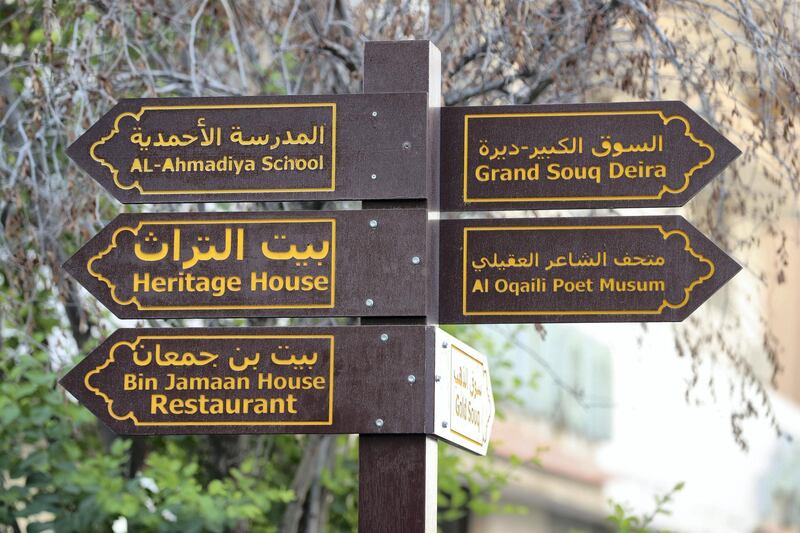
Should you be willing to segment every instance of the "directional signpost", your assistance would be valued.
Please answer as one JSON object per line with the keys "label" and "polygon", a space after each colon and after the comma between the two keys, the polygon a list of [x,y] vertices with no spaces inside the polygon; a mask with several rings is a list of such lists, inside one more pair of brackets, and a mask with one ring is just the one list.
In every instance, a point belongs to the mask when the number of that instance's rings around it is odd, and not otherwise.
{"label": "directional signpost", "polygon": [[681,321],[738,272],[741,267],[680,216],[662,217],[610,217],[539,219],[449,220],[441,222],[440,320],[445,323]]}
{"label": "directional signpost", "polygon": [[123,214],[116,218],[67,262],[64,267],[120,318],[153,317],[344,316],[425,316],[424,301],[415,296],[424,293],[427,279],[425,230],[427,222],[425,210],[316,211],[312,212]]}
{"label": "directional signpost", "polygon": [[427,141],[425,102],[427,94],[405,94],[269,97],[140,99],[122,100],[72,145],[67,154],[121,202],[130,203],[235,201],[240,200],[315,200],[389,198],[425,198],[425,183],[413,178],[423,172]]}
{"label": "directional signpost", "polygon": [[525,106],[459,107],[442,109],[442,133],[441,208],[445,211],[524,209],[636,207],[663,207],[682,206],[740,154],[738,149],[681,102],[644,102],[638,103]]}
{"label": "directional signpost", "polygon": [[438,378],[435,388],[434,417],[434,433],[440,438],[470,451],[484,456],[487,452],[495,411],[489,369],[489,364],[486,356],[452,336],[437,328],[435,345],[437,351],[435,359],[435,374]]}
{"label": "directional signpost", "polygon": [[[466,362],[451,363],[451,354],[441,347],[441,340],[450,336],[431,326],[368,326],[348,327],[119,329],[63,378],[60,383],[118,434],[231,433],[321,433],[430,434],[435,412],[425,408],[428,404],[445,410],[442,420],[451,421],[451,427],[469,436],[467,442],[457,434],[440,436],[465,448],[485,454],[494,411],[485,356],[452,340]],[[461,386],[453,400],[453,416],[448,415],[452,399],[439,390],[455,379]],[[436,374],[452,378],[436,381],[433,360]]]}
{"label": "directional signpost", "polygon": [[428,211],[681,206],[727,166],[740,151],[681,102],[441,108],[441,56],[428,41],[366,43],[364,95],[122,100],[69,148],[68,155],[123,203],[327,200],[365,200],[363,210],[343,211],[220,212],[121,214],[66,262],[65,268],[119,318],[180,317],[360,317],[362,325],[274,328],[133,329],[116,332],[62,379],[61,384],[118,434],[237,433],[359,433],[359,528],[363,531],[432,532],[436,530],[436,438],[480,455],[486,455],[495,411],[487,357],[434,326],[438,323],[681,321],[736,274],[741,267],[681,217],[438,219]]}

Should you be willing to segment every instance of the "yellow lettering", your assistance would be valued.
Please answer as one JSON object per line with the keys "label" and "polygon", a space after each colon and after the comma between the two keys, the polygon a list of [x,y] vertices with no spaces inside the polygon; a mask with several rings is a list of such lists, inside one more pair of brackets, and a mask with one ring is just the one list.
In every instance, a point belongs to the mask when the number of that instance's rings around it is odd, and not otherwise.
{"label": "yellow lettering", "polygon": [[581,293],[588,292],[593,292],[593,279],[588,279],[577,281],[565,280],[561,278],[553,278],[553,292],[558,292],[560,291],[570,293],[577,292]]}
{"label": "yellow lettering", "polygon": [[539,178],[539,164],[537,163],[529,167],[514,167],[510,168],[506,167],[495,168],[491,168],[487,165],[480,165],[475,168],[474,176],[476,180],[480,182],[509,181],[537,181]]}
{"label": "yellow lettering", "polygon": [[327,276],[317,276],[314,280],[314,288],[319,291],[324,291],[328,290],[328,285],[329,281]]}
{"label": "yellow lettering", "polygon": [[144,273],[142,279],[139,278],[139,273],[134,273],[133,280],[133,292],[139,292],[140,288],[145,292],[149,292],[150,288],[150,273]]}
{"label": "yellow lettering", "polygon": [[167,397],[161,394],[151,394],[151,399],[150,414],[158,414],[156,413],[167,415],[166,405]]}

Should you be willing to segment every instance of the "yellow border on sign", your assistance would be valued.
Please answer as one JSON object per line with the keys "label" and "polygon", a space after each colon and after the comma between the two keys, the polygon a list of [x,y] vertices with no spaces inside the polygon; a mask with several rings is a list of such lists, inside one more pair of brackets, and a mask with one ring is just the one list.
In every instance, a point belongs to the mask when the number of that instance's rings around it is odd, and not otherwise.
{"label": "yellow border on sign", "polygon": [[[320,218],[318,219],[250,219],[214,220],[170,220],[140,221],[137,227],[123,226],[114,231],[110,245],[90,258],[87,262],[86,268],[90,275],[109,287],[111,298],[119,305],[127,305],[134,304],[138,310],[206,310],[229,309],[326,309],[335,307],[335,296],[336,240],[336,219],[330,218]],[[331,223],[331,292],[329,304],[239,305],[228,305],[220,304],[201,306],[144,306],[135,295],[127,300],[120,300],[115,293],[117,286],[104,276],[96,272],[92,268],[94,261],[101,259],[117,246],[116,237],[124,231],[129,231],[135,235],[146,225],[167,225],[206,224],[291,223],[315,223],[313,222]]]}
{"label": "yellow border on sign", "polygon": [[[141,195],[213,194],[260,193],[303,192],[329,192],[335,190],[336,156],[336,102],[320,102],[318,103],[257,104],[244,104],[165,106],[141,106],[138,112],[124,112],[116,117],[111,132],[91,145],[89,152],[93,160],[108,168],[111,172],[114,184],[121,190],[137,189]],[[106,160],[95,153],[96,148],[104,144],[120,132],[119,124],[122,118],[131,117],[138,122],[145,111],[193,110],[216,109],[253,109],[276,108],[304,108],[306,107],[330,107],[332,114],[331,142],[332,146],[331,157],[331,183],[329,187],[323,188],[231,189],[181,190],[161,190],[145,191],[137,178],[131,185],[125,185],[119,181],[119,170]]]}
{"label": "yellow border on sign", "polygon": [[[486,368],[483,362],[477,359],[455,345],[453,343],[452,348],[458,351],[464,355],[471,359],[480,365],[485,374],[486,372]],[[452,428],[452,415],[451,419],[450,428],[451,432],[476,445],[481,447],[485,444],[477,441],[457,431]],[[452,370],[453,372],[452,363],[452,354],[450,366],[451,374],[450,378],[451,382],[451,389],[452,387]],[[453,395],[451,392],[450,397],[450,413],[452,414],[452,403]]]}
{"label": "yellow border on sign", "polygon": [[[678,309],[688,304],[691,293],[696,286],[711,278],[716,270],[713,262],[693,249],[688,235],[683,230],[665,230],[661,224],[650,224],[648,225],[558,226],[491,227],[465,227],[463,234],[462,312],[464,316],[500,316],[523,315],[546,315],[550,314],[567,316],[588,315],[660,315],[665,308]],[[608,229],[656,229],[662,234],[664,241],[674,234],[683,237],[686,244],[683,249],[688,252],[700,262],[707,264],[709,268],[708,273],[694,280],[688,287],[684,288],[684,299],[678,303],[672,303],[663,298],[661,305],[655,310],[581,310],[574,311],[568,310],[487,311],[467,311],[467,279],[468,231],[483,231],[580,230],[606,230]]]}
{"label": "yellow border on sign", "polygon": [[[84,375],[84,383],[85,387],[106,402],[109,415],[116,420],[122,421],[130,419],[137,426],[266,426],[283,425],[287,426],[308,425],[333,425],[334,351],[334,335],[203,335],[199,336],[183,335],[157,335],[155,336],[137,336],[134,342],[121,341],[114,344],[109,351],[106,361]],[[90,378],[94,375],[98,374],[110,364],[115,361],[114,352],[117,347],[127,345],[133,350],[141,340],[166,339],[191,339],[195,340],[210,339],[320,339],[318,338],[328,339],[330,343],[330,366],[329,379],[330,387],[329,394],[328,419],[316,421],[248,421],[212,422],[205,421],[193,422],[140,422],[134,413],[130,411],[123,415],[116,414],[113,409],[114,400],[94,386],[90,384]]]}
{"label": "yellow border on sign", "polygon": [[[667,117],[661,111],[655,110],[647,111],[586,112],[487,114],[469,114],[464,116],[464,180],[463,199],[464,203],[496,202],[534,202],[551,201],[555,202],[586,201],[647,200],[659,200],[667,193],[674,194],[679,194],[688,188],[692,176],[695,172],[711,163],[715,157],[715,151],[713,147],[695,136],[691,131],[691,126],[686,118],[676,115]],[[518,118],[558,116],[612,116],[615,115],[657,115],[662,121],[665,126],[673,120],[678,120],[684,124],[684,136],[688,138],[702,148],[706,148],[709,152],[709,157],[694,166],[684,174],[684,184],[676,190],[664,184],[659,193],[654,195],[608,196],[584,196],[550,197],[545,196],[504,198],[470,198],[468,191],[469,174],[468,169],[468,135],[469,119]]]}

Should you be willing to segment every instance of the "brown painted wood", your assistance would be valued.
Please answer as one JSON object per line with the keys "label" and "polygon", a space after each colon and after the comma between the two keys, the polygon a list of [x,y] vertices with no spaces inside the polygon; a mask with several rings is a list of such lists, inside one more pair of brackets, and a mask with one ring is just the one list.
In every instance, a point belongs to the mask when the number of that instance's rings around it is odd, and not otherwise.
{"label": "brown painted wood", "polygon": [[[431,533],[436,532],[437,464],[438,459],[435,439],[421,435],[361,435],[359,439],[359,532],[376,532]],[[398,91],[427,91],[428,135],[422,176],[428,187],[426,197],[428,208],[438,204],[438,175],[439,109],[441,105],[441,60],[439,50],[429,41],[406,41],[402,42],[368,42],[365,47],[364,77],[364,92],[379,92]],[[426,238],[428,248],[426,269],[435,274],[438,268],[438,220],[427,221]],[[426,288],[427,307],[425,317],[415,319],[437,323],[438,277],[433,273]],[[426,432],[433,433],[434,389],[432,380],[427,381],[429,403],[425,406],[426,420]],[[376,201],[365,204],[371,207],[397,207],[393,202]],[[435,371],[433,354],[426,361],[428,375]],[[361,318],[363,323],[387,319]]]}
{"label": "brown painted wood", "polygon": [[426,516],[426,508],[430,507],[430,493],[436,491],[436,441],[423,435],[360,435],[359,440],[359,532],[382,533],[411,533],[436,531],[435,508],[432,520],[430,514]]}
{"label": "brown painted wood", "polygon": [[464,107],[443,108],[441,131],[441,210],[446,211],[682,206],[741,153],[737,148],[683,103],[675,101],[633,103]]}
{"label": "brown painted wood", "polygon": [[120,318],[156,317],[335,316],[424,316],[427,279],[426,231],[427,219],[425,209],[249,213],[215,213],[121,214],[65,263],[64,268]]}
{"label": "brown painted wood", "polygon": [[[375,433],[379,434],[424,433],[432,395],[433,328],[422,326],[388,326],[334,327],[122,329],[114,333],[61,380],[61,384],[117,434],[254,433]],[[308,388],[300,390],[287,388],[288,379],[301,378]],[[240,386],[236,389],[213,389],[217,386]],[[244,414],[244,399],[252,400]]]}
{"label": "brown painted wood", "polygon": [[323,200],[388,198],[425,198],[427,183],[422,179],[426,163],[427,128],[426,95],[409,93],[370,95],[282,96],[140,99],[123,99],[67,149],[68,155],[122,203],[197,202],[276,200]]}
{"label": "brown painted wood", "polygon": [[441,223],[440,315],[442,323],[617,322],[682,321],[741,269],[738,264],[680,216],[658,216],[654,217],[610,217],[538,219],[449,220]]}

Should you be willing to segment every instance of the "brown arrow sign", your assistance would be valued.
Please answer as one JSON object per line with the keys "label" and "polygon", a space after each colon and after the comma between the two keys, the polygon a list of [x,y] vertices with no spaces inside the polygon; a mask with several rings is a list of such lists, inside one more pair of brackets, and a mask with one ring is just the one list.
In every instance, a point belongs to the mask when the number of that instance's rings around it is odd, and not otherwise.
{"label": "brown arrow sign", "polygon": [[197,202],[252,200],[304,200],[425,198],[427,185],[417,177],[425,175],[427,94],[403,94],[209,98],[123,99],[67,149],[68,155],[122,203]]}
{"label": "brown arrow sign", "polygon": [[120,318],[157,317],[333,316],[424,316],[427,278],[426,237],[427,214],[423,209],[249,213],[217,213],[121,214],[65,263],[64,268]]}
{"label": "brown arrow sign", "polygon": [[442,211],[627,207],[661,207],[682,206],[741,153],[738,149],[682,102],[681,101],[604,104],[469,107],[443,108],[441,114],[441,207]]}
{"label": "brown arrow sign", "polygon": [[434,328],[419,326],[360,327],[122,329],[112,335],[64,377],[60,383],[117,434],[260,433],[426,433],[426,395],[432,396],[434,381],[426,368],[433,368]]}
{"label": "brown arrow sign", "polygon": [[681,321],[736,274],[741,267],[680,216],[654,217],[606,217],[546,219],[446,220],[441,222],[439,311],[441,323],[464,323]]}
{"label": "brown arrow sign", "polygon": [[119,329],[60,380],[60,384],[117,434],[257,433],[432,434],[482,456],[486,454],[495,413],[487,357],[432,326],[342,326],[334,327]]}

